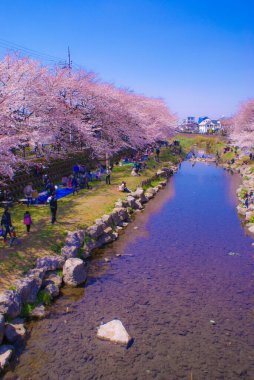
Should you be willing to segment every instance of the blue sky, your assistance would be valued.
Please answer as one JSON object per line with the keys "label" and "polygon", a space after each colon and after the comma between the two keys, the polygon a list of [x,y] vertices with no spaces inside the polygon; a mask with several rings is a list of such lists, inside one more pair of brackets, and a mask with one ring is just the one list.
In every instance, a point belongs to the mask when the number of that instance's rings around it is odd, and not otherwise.
{"label": "blue sky", "polygon": [[73,62],[97,73],[103,80],[112,82],[119,86],[128,87],[147,96],[163,97],[171,109],[181,117],[189,115],[209,115],[213,117],[233,114],[241,102],[254,96],[254,2],[249,0],[242,1],[168,0],[27,0],[0,0],[0,50],[1,56],[8,45],[5,40],[64,59],[67,54],[67,46],[70,46]]}

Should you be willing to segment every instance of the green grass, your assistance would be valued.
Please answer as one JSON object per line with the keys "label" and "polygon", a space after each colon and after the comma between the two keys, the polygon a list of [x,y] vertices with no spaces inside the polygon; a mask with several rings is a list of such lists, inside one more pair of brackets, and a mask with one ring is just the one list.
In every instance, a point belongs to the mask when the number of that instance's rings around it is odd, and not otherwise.
{"label": "green grass", "polygon": [[50,295],[43,290],[41,290],[38,292],[36,304],[39,305],[37,304],[43,303],[45,305],[50,305],[51,301],[51,299]]}
{"label": "green grass", "polygon": [[28,303],[22,306],[21,317],[25,317],[26,318],[30,316],[32,312],[39,304],[43,304],[47,306],[51,304],[51,298],[49,294],[44,291],[46,290],[40,290],[37,295],[37,298],[35,302],[33,303]]}
{"label": "green grass", "polygon": [[59,255],[60,253],[61,255],[61,249],[62,249],[64,245],[64,240],[63,242],[57,243],[51,245],[51,250],[55,253]]}
{"label": "green grass", "polygon": [[245,193],[246,195],[247,190],[243,188],[242,190],[241,188],[241,191],[239,195],[240,198],[243,199],[244,199]]}
{"label": "green grass", "polygon": [[183,151],[187,155],[191,149],[196,145],[198,149],[203,149],[209,154],[216,154],[217,151],[221,156],[223,153],[224,147],[226,146],[226,142],[224,138],[220,136],[212,136],[204,135],[206,136],[200,135],[193,135],[179,134],[173,138],[175,139],[173,140],[179,140]]}
{"label": "green grass", "polygon": [[58,201],[57,223],[52,226],[50,222],[50,211],[48,205],[42,206],[30,206],[29,211],[33,221],[30,234],[26,235],[25,226],[23,222],[24,214],[27,209],[26,205],[15,204],[10,210],[13,224],[16,229],[17,236],[21,241],[22,245],[17,245],[11,248],[3,244],[2,238],[0,241],[0,289],[8,289],[16,278],[26,273],[35,266],[37,258],[54,253],[56,254],[60,253],[68,231],[73,231],[77,229],[83,229],[92,224],[104,214],[108,214],[113,210],[115,202],[119,199],[125,198],[126,194],[118,191],[119,184],[123,181],[127,181],[127,186],[133,192],[141,182],[152,177],[158,169],[165,165],[167,161],[175,162],[179,160],[179,157],[174,155],[169,149],[163,148],[161,151],[160,163],[156,162],[153,157],[146,161],[148,168],[142,171],[140,176],[130,176],[132,165],[115,166],[111,178],[111,185],[106,185],[105,180],[92,182],[93,189],[89,190],[86,189],[79,191],[78,195],[70,195],[63,198]]}

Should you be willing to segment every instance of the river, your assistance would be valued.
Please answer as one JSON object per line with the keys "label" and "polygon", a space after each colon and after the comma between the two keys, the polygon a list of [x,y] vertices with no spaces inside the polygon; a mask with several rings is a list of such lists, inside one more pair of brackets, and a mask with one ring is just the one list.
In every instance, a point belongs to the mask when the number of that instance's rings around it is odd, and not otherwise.
{"label": "river", "polygon": [[[124,231],[119,240],[99,252],[90,263],[89,278],[85,288],[73,289],[62,288],[63,295],[51,307],[47,318],[30,325],[30,336],[22,353],[10,372],[5,375],[5,379],[27,379],[138,380],[142,379],[179,380],[254,379],[254,269],[252,239],[246,235],[236,212],[236,199],[235,192],[240,180],[238,175],[232,175],[214,165],[197,164],[192,166],[190,162],[184,162],[176,175],[171,178],[167,187],[158,194]],[[107,322],[115,318],[119,318],[135,341],[128,349],[96,338],[96,328],[103,322]],[[230,251],[239,255],[227,255]]]}

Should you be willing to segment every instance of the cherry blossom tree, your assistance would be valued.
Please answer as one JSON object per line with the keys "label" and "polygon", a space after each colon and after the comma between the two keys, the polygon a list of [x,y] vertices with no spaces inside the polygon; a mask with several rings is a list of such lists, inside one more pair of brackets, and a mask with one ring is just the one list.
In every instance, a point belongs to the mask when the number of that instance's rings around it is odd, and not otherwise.
{"label": "cherry blossom tree", "polygon": [[233,141],[240,146],[244,148],[254,148],[254,99],[252,99],[242,104],[239,110],[233,119],[233,127],[230,135]]}
{"label": "cherry blossom tree", "polygon": [[78,71],[73,71],[67,68],[63,69],[59,67],[52,69],[41,66],[39,62],[26,58],[22,58],[15,55],[5,57],[0,63],[0,167],[2,180],[7,177],[12,178],[18,167],[32,164],[19,153],[26,145],[40,149],[41,144],[47,144],[51,148],[44,153],[48,159],[57,155],[63,156],[79,149],[87,149],[95,155],[100,156],[108,153],[112,155],[125,149],[130,148],[141,149],[148,144],[160,139],[172,136],[175,130],[175,118],[161,99],[148,98],[143,95],[138,95],[126,89],[118,88],[111,84],[101,82],[94,73],[82,70]]}

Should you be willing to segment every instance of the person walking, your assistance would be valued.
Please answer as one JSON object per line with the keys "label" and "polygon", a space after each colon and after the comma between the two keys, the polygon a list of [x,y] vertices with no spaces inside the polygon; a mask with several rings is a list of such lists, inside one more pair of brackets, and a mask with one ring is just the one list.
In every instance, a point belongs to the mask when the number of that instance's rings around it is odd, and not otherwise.
{"label": "person walking", "polygon": [[26,227],[26,230],[28,234],[30,233],[30,229],[32,222],[31,216],[29,212],[30,211],[26,211],[24,215],[24,223]]}
{"label": "person walking", "polygon": [[27,200],[27,206],[28,208],[31,203],[32,205],[32,198],[33,192],[32,183],[29,183],[24,189],[24,193]]}
{"label": "person walking", "polygon": [[49,202],[51,214],[51,224],[54,224],[56,221],[57,206],[57,202],[56,195],[57,194],[53,193]]}
{"label": "person walking", "polygon": [[78,182],[76,177],[74,176],[73,175],[72,181],[71,185],[72,183],[73,196],[75,193],[75,191],[77,195],[78,193]]}
{"label": "person walking", "polygon": [[106,184],[110,185],[111,184],[110,179],[111,181],[111,174],[112,172],[109,166],[106,170]]}
{"label": "person walking", "polygon": [[160,151],[159,147],[156,147],[156,155],[157,161],[159,161]]}
{"label": "person walking", "polygon": [[18,239],[17,238],[16,231],[14,226],[11,226],[10,229],[10,234],[11,238],[10,240],[9,247],[11,247],[15,244],[13,243],[20,244],[21,244],[21,241]]}
{"label": "person walking", "polygon": [[3,234],[4,240],[5,243],[7,240],[7,234],[9,234],[11,238],[11,234],[10,229],[12,227],[11,216],[11,215],[8,210],[8,208],[7,206],[3,214],[2,215],[1,222],[1,226],[5,228],[4,235]]}

